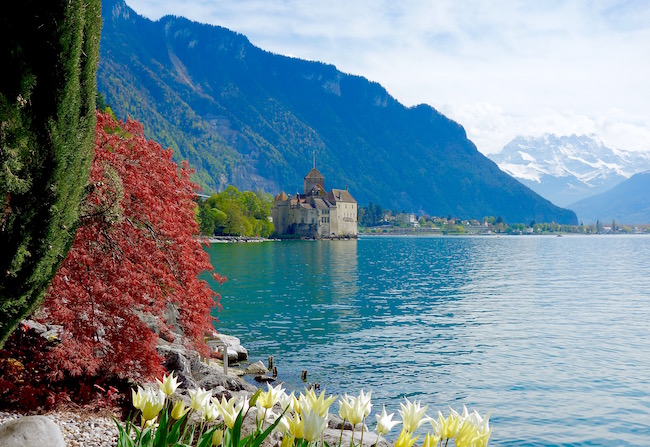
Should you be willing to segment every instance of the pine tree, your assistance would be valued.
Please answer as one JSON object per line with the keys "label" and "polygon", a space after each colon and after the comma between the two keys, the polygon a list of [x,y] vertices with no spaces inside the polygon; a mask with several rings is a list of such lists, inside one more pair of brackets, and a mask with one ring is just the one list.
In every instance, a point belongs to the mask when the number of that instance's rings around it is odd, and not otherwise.
{"label": "pine tree", "polygon": [[0,346],[22,318],[36,306],[71,246],[76,232],[79,209],[88,179],[94,139],[95,117],[96,73],[101,23],[101,6],[99,0],[42,1],[24,0],[17,2],[8,2],[0,15],[0,58],[2,65],[0,72]]}

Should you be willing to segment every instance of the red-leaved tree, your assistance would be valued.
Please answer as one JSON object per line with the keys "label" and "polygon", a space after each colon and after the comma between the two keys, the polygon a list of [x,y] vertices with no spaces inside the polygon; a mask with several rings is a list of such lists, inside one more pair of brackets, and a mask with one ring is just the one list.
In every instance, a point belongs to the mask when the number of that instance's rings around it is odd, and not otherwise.
{"label": "red-leaved tree", "polygon": [[158,337],[146,324],[145,320],[158,326],[162,334],[172,334],[163,312],[173,307],[178,311],[177,323],[198,352],[207,353],[203,335],[213,331],[211,311],[218,303],[218,297],[198,275],[212,269],[208,256],[197,239],[198,226],[194,218],[194,191],[197,186],[190,181],[190,171],[185,163],[180,169],[172,159],[172,150],[164,150],[155,142],[145,139],[141,125],[133,120],[118,124],[109,114],[98,113],[95,152],[87,200],[75,241],[67,257],[52,283],[38,319],[62,325],[61,342],[49,353],[55,377],[104,374],[141,379],[159,375],[163,369],[162,360],[155,350]]}

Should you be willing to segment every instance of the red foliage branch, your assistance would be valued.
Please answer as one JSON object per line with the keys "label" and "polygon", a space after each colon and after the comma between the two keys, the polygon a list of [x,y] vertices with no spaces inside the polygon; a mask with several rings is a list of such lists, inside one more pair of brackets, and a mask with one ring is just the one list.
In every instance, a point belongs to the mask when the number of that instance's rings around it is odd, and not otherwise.
{"label": "red foliage branch", "polygon": [[191,182],[187,163],[180,168],[172,159],[172,150],[164,150],[155,142],[144,138],[141,124],[130,120],[119,124],[107,114],[98,113],[95,154],[91,172],[91,181],[85,212],[73,246],[51,285],[40,319],[63,325],[61,343],[51,351],[56,369],[56,376],[110,374],[138,379],[159,375],[163,367],[155,348],[158,337],[143,320],[143,316],[155,319],[161,333],[169,334],[170,328],[163,315],[168,306],[175,306],[179,313],[178,324],[195,349],[207,354],[204,335],[213,331],[211,309],[218,305],[218,297],[198,275],[212,269],[208,256],[196,238],[198,226],[194,218],[194,201],[196,185]]}

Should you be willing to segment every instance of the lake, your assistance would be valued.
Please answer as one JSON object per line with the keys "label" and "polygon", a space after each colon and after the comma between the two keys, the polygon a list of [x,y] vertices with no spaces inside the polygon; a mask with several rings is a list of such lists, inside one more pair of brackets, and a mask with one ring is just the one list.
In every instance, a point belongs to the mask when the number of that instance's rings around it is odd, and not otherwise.
{"label": "lake", "polygon": [[[615,236],[391,237],[364,237],[349,241],[292,241],[212,245],[208,250],[216,270],[229,278],[223,286],[212,285],[223,297],[217,330],[240,337],[253,362],[274,355],[280,378],[289,389],[302,390],[301,371],[308,370],[308,381],[318,383],[329,393],[357,394],[361,389],[373,391],[373,416],[385,404],[388,412],[396,412],[404,396],[430,405],[427,414],[434,417],[439,409],[446,415],[450,406],[460,411],[464,405],[483,414],[491,410],[491,446],[650,446],[650,236]],[[375,418],[371,415],[368,426],[374,428]]]}

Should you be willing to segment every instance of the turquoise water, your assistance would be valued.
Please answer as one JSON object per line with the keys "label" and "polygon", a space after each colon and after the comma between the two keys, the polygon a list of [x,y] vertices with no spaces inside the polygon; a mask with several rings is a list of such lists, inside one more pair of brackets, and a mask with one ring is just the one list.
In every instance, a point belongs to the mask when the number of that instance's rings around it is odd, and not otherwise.
{"label": "turquoise water", "polygon": [[401,397],[415,398],[429,405],[429,416],[449,407],[492,412],[493,431],[490,446],[650,446],[650,236],[565,237],[368,237],[353,241],[304,241],[214,245],[208,250],[217,271],[228,277],[228,282],[218,287],[224,308],[219,314],[218,330],[240,337],[255,361],[273,355],[281,378],[289,388],[302,389],[300,370],[307,369],[309,382],[317,382],[330,393],[373,391],[373,414],[385,404],[389,412],[397,412]]}

